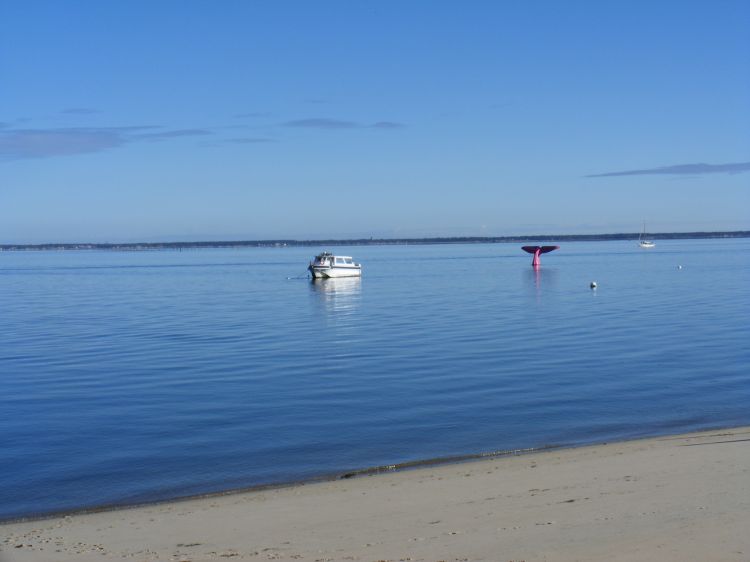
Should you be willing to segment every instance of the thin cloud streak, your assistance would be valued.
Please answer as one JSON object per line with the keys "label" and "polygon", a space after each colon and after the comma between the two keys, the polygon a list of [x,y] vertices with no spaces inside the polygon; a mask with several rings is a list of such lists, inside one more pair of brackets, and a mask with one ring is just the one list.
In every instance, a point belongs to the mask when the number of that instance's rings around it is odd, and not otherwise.
{"label": "thin cloud streak", "polygon": [[355,122],[328,118],[308,118],[289,121],[281,124],[286,127],[324,129],[332,130],[341,129],[363,129],[367,128],[388,129],[392,129],[403,128],[405,125],[401,123],[386,121],[380,121],[370,125],[363,124]]}
{"label": "thin cloud streak", "polygon": [[294,120],[286,122],[283,125],[287,127],[304,128],[331,129],[349,129],[362,127],[360,125],[354,122],[327,118],[308,118],[306,119]]}
{"label": "thin cloud streak", "polygon": [[128,143],[190,136],[207,135],[212,132],[202,129],[188,129],[165,131],[145,132],[161,128],[157,126],[146,125],[138,126],[88,128],[84,127],[37,129],[0,129],[0,160],[9,160],[63,156],[100,152],[106,150],[120,147]]}
{"label": "thin cloud streak", "polygon": [[91,114],[98,113],[98,110],[87,108],[69,108],[62,111],[62,113],[66,114],[83,115],[87,115]]}
{"label": "thin cloud streak", "polygon": [[268,138],[234,138],[228,139],[224,142],[230,143],[239,144],[252,144],[263,143],[276,142],[272,139]]}
{"label": "thin cloud streak", "polygon": [[189,136],[203,136],[213,134],[211,131],[203,129],[183,129],[179,130],[159,132],[136,135],[129,140],[158,140]]}
{"label": "thin cloud streak", "polygon": [[234,118],[249,118],[268,117],[270,114],[266,112],[250,112],[246,113],[242,113],[234,115]]}
{"label": "thin cloud streak", "polygon": [[373,128],[384,129],[397,129],[405,127],[405,125],[401,123],[396,122],[384,121],[374,123],[371,127]]}
{"label": "thin cloud streak", "polygon": [[104,150],[118,147],[126,142],[127,134],[122,130],[114,129],[63,128],[61,129],[41,129],[37,130],[23,129],[0,132],[0,157],[7,159],[41,158],[98,152]]}
{"label": "thin cloud streak", "polygon": [[677,165],[646,169],[612,172],[583,176],[589,178],[623,176],[638,175],[695,175],[715,173],[721,173],[736,174],[750,171],[750,162],[743,162],[741,163],[733,163],[714,165],[702,163]]}

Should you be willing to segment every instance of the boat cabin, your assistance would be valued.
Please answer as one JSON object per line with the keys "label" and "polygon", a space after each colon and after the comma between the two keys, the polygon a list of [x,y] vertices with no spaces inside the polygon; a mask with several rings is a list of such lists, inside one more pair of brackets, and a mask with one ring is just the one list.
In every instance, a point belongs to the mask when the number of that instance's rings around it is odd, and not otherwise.
{"label": "boat cabin", "polygon": [[357,276],[361,275],[361,265],[354,262],[352,256],[336,256],[328,252],[323,252],[315,257],[313,261],[309,264],[308,269],[314,278],[340,277],[349,276]]}

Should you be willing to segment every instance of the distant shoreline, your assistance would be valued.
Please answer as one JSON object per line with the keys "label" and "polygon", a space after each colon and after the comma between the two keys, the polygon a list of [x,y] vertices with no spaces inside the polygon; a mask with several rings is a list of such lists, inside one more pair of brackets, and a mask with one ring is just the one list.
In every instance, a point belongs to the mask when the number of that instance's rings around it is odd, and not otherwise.
{"label": "distant shoreline", "polygon": [[[413,245],[513,243],[533,241],[559,241],[563,242],[636,240],[639,233],[615,233],[609,234],[552,235],[548,234],[521,236],[469,237],[389,238],[331,239],[305,240],[281,239],[222,241],[158,242],[108,243],[53,243],[31,244],[0,244],[0,251],[22,251],[35,250],[39,251],[60,250],[107,250],[122,251],[221,248],[268,247],[352,246],[377,245]],[[658,240],[750,238],[750,231],[729,231],[727,232],[678,232],[649,234],[649,239]]]}

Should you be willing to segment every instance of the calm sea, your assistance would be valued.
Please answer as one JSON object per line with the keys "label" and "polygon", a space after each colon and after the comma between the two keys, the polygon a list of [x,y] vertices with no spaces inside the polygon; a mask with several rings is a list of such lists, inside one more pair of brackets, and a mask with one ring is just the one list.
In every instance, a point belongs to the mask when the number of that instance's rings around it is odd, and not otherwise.
{"label": "calm sea", "polygon": [[0,252],[0,519],[107,504],[133,503],[256,485],[294,481],[367,467],[487,451],[599,442],[750,423],[750,239],[660,241],[653,250],[640,250],[634,242],[564,243],[559,251],[542,256],[542,270],[534,271],[518,244],[334,247],[329,250],[353,256],[365,266],[363,279],[315,282],[302,278],[308,261],[320,248],[228,249],[134,252]]}

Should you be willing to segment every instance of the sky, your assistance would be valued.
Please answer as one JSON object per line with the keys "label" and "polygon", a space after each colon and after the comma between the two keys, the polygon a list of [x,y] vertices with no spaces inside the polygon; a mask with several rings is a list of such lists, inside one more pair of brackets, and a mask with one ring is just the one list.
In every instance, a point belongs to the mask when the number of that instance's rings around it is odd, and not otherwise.
{"label": "sky", "polygon": [[750,229],[750,1],[453,1],[258,1],[130,0],[126,2],[2,0],[0,4],[0,243],[172,241],[574,234],[639,232],[644,222],[651,233]]}

